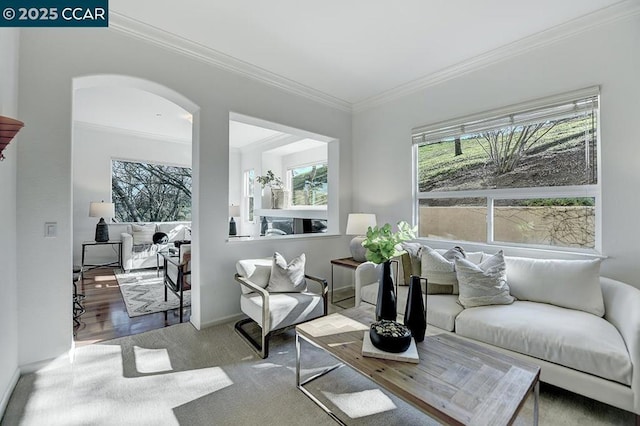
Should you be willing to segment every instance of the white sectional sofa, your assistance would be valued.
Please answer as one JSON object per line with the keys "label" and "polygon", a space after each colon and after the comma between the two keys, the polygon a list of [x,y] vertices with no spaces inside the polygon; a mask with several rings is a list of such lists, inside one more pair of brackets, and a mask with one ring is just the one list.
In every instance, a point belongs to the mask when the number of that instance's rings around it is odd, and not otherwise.
{"label": "white sectional sofa", "polygon": [[[122,252],[123,269],[127,271],[137,269],[157,267],[157,251],[165,249],[169,245],[173,245],[175,241],[186,240],[191,240],[191,222],[159,222],[157,223],[121,223],[109,224],[109,233],[112,239],[116,239],[119,237],[122,241]],[[168,235],[168,244],[153,244],[152,237],[157,232],[162,232]]]}
{"label": "white sectional sofa", "polygon": [[[596,275],[596,288],[592,283],[583,291],[565,287],[563,283],[574,281],[568,287],[576,285],[576,279],[592,280],[579,271],[562,271],[562,260],[550,268],[538,259],[513,258],[505,257],[506,275],[511,287],[511,295],[517,298],[513,303],[465,308],[459,303],[457,294],[422,294],[426,298],[428,330],[432,332],[450,333],[540,365],[542,381],[637,414],[636,421],[640,425],[640,290],[624,283]],[[356,269],[356,307],[362,302],[375,305],[377,298],[378,265],[366,261]],[[403,315],[408,287],[398,286],[398,314]],[[601,307],[604,314],[599,316]],[[543,301],[530,300],[537,298]]]}

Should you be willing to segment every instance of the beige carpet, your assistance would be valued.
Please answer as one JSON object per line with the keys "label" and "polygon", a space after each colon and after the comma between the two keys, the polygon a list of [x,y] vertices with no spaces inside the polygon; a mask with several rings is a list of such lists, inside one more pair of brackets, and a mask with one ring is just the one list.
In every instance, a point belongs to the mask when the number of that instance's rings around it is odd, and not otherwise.
{"label": "beige carpet", "polygon": [[[216,326],[199,332],[187,323],[77,349],[73,361],[64,356],[35,373],[24,376],[20,379],[2,420],[1,425],[335,425],[325,413],[295,387],[295,347],[292,331],[277,335],[272,340],[270,358],[260,360],[235,333],[232,324]],[[435,423],[404,402],[379,391],[376,385],[345,366],[313,382],[311,390],[349,425],[410,425]],[[556,388],[542,385],[540,402],[540,425],[633,425],[635,420],[632,414]],[[304,346],[304,372],[310,374],[317,368],[334,364],[333,360],[320,351]],[[517,422],[518,426],[532,423],[532,401],[528,400]]]}

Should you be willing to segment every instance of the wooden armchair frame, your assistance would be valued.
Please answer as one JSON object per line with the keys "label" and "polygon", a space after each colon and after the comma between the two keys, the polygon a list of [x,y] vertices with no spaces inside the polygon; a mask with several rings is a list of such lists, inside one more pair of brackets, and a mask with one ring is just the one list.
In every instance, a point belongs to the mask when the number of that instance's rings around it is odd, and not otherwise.
{"label": "wooden armchair frame", "polygon": [[[179,298],[179,320],[181,324],[183,322],[184,298],[184,285],[186,278],[192,274],[188,267],[190,260],[182,263],[180,263],[179,256],[171,257],[173,256],[163,256],[164,260],[164,300],[167,301],[168,291],[170,291]],[[168,273],[168,267],[169,263],[173,264],[178,270],[176,283]]]}

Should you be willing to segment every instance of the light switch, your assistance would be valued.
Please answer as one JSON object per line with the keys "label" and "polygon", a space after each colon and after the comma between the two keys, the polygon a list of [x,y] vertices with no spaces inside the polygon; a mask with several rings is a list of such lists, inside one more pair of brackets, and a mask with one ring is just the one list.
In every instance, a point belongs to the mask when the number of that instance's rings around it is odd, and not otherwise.
{"label": "light switch", "polygon": [[48,238],[55,238],[57,235],[57,223],[55,222],[46,222],[45,225],[45,237]]}

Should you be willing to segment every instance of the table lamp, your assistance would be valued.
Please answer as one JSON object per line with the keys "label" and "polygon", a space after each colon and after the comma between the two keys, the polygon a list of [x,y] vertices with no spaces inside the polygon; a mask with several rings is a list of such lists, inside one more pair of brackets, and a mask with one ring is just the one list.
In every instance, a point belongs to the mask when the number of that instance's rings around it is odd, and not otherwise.
{"label": "table lamp", "polygon": [[369,227],[375,227],[377,223],[375,214],[357,213],[351,213],[348,217],[346,232],[347,235],[357,235],[351,240],[350,247],[351,254],[354,260],[361,262],[366,261],[366,249],[362,246],[362,242],[366,239],[365,235]]}
{"label": "table lamp", "polygon": [[229,214],[230,218],[229,227],[229,236],[233,236],[237,235],[237,230],[236,223],[234,219],[234,217],[236,217],[240,216],[240,206],[233,205],[229,205]]}
{"label": "table lamp", "polygon": [[89,217],[100,217],[100,219],[96,226],[95,237],[95,242],[105,242],[109,241],[109,235],[108,226],[103,217],[115,217],[115,208],[114,203],[106,203],[103,201],[100,202],[90,202]]}

